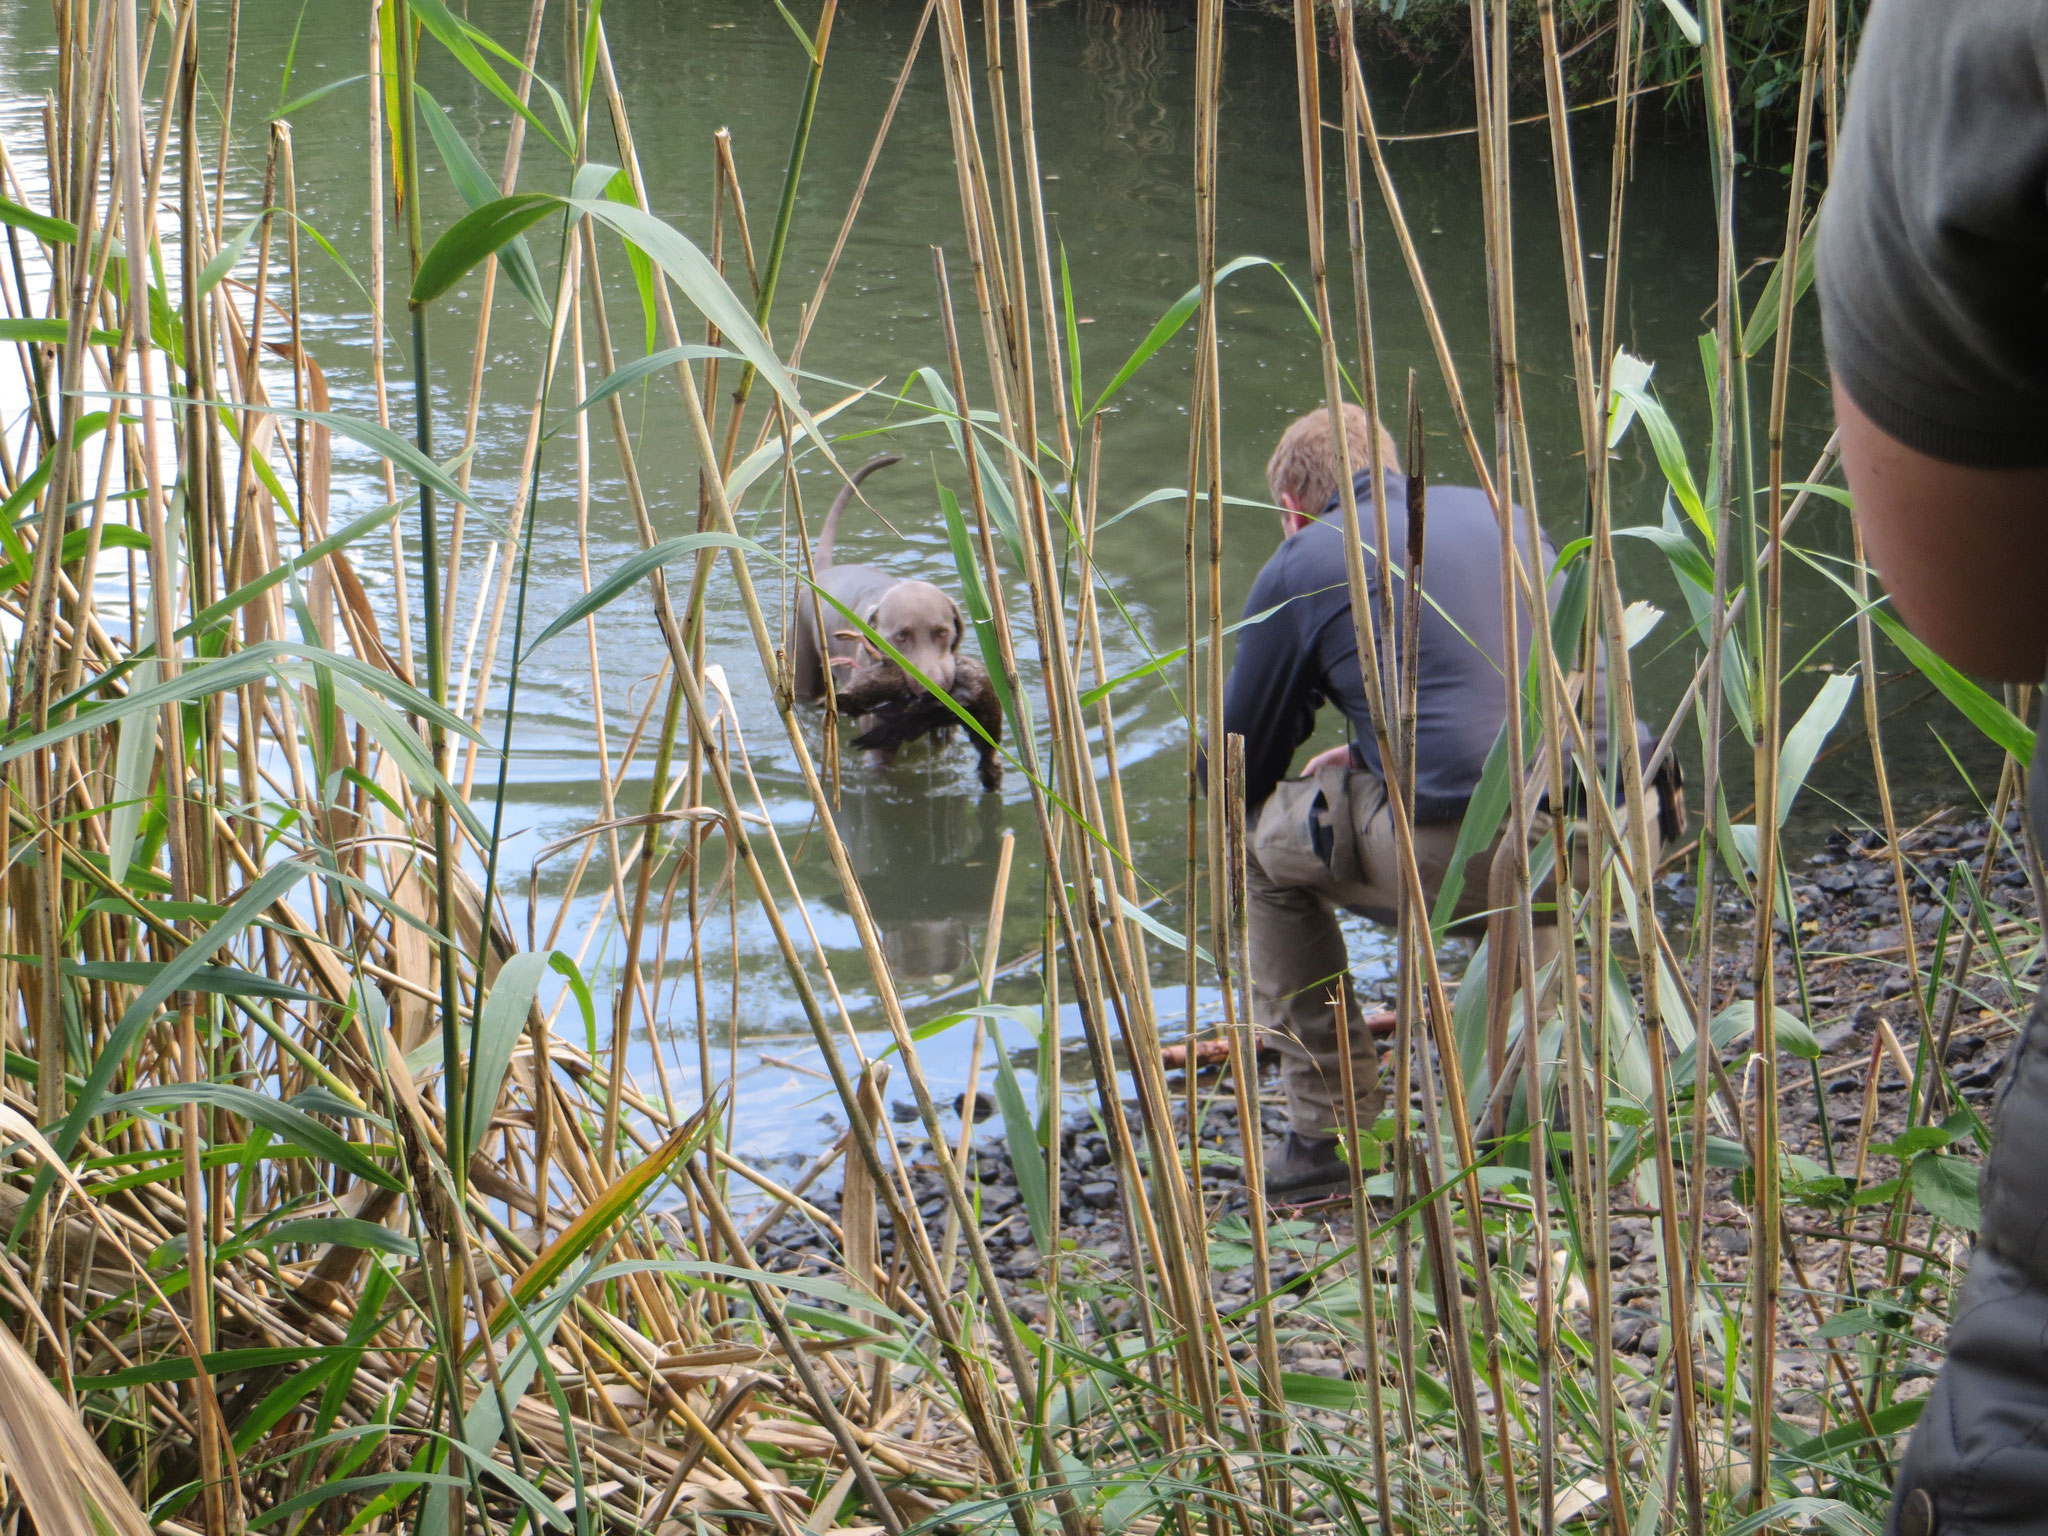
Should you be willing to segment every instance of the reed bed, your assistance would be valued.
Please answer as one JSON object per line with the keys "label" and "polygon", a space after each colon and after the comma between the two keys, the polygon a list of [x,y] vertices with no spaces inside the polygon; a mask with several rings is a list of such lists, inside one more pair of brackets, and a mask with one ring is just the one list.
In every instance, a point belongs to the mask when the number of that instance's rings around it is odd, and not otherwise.
{"label": "reed bed", "polygon": [[[943,73],[961,223],[934,234],[931,362],[906,393],[839,387],[800,368],[865,180],[800,323],[771,333],[836,2],[790,19],[810,66],[771,220],[750,220],[728,142],[707,249],[650,212],[612,56],[624,9],[537,0],[524,36],[492,39],[435,0],[387,0],[365,13],[362,133],[378,222],[360,320],[377,337],[374,419],[334,410],[301,305],[301,271],[326,238],[297,217],[289,109],[266,129],[261,212],[241,229],[223,220],[236,36],[205,31],[193,0],[57,0],[64,44],[36,174],[8,162],[0,1515],[12,1530],[1876,1531],[1892,1456],[1912,1424],[1975,1212],[1970,1159],[1987,1136],[1945,1067],[1958,1013],[1992,1039],[2025,1009],[2038,926],[2025,892],[1987,882],[1999,858],[2037,868],[2019,833],[2024,699],[1994,698],[1937,662],[1874,601],[1860,562],[1793,541],[1840,514],[1830,452],[1801,479],[1784,458],[1795,332],[1824,155],[1794,157],[1777,260],[1737,269],[1737,163],[1722,0],[1684,14],[1703,79],[1718,208],[1711,437],[1689,446],[1616,340],[1646,15],[1614,0],[1607,113],[1577,113],[1552,6],[1538,5],[1553,186],[1513,186],[1506,9],[1472,0],[1470,38],[1492,317],[1485,378],[1460,377],[1377,130],[1348,2],[1296,5],[1304,212],[1313,259],[1298,279],[1329,403],[1356,397],[1424,442],[1413,381],[1374,353],[1373,316],[1420,304],[1452,409],[1455,471],[1493,493],[1504,531],[1538,512],[1515,321],[1517,208],[1553,202],[1568,293],[1582,472],[1556,605],[1528,604],[1537,631],[1526,676],[1466,832],[1509,831],[1514,902],[1488,926],[1494,962],[1445,945],[1403,821],[1394,1111],[1355,1129],[1346,1208],[1306,1222],[1221,1198],[1192,1079],[1182,1093],[1160,1064],[1205,986],[1221,996],[1240,1126],[1260,1115],[1240,893],[1244,830],[1221,718],[1220,83],[1228,76],[1223,0],[1198,0],[1192,288],[1108,385],[1083,377],[1074,300],[1044,213],[1030,9],[929,0],[905,75]],[[832,813],[839,740],[793,702],[780,628],[785,592],[808,593],[798,475],[888,427],[952,442],[943,501],[974,637],[1032,813],[1052,948],[1042,1009],[995,1005],[1010,844],[974,1002],[957,1017],[1033,1033],[1053,1061],[1062,1003],[1078,1010],[1123,1238],[1113,1262],[1062,1243],[1062,1091],[1056,1067],[1030,1104],[999,1047],[989,1057],[1035,1273],[999,1276],[985,1236],[977,1153],[944,1110]],[[1896,889],[1900,1026],[1871,1045],[1854,1165],[1790,1151],[1782,1110],[1818,1055],[1815,974],[1781,836],[1786,811],[1859,692],[1876,815],[1858,857]],[[848,1133],[791,1188],[732,1145],[724,1089],[684,1103],[628,1070],[673,965],[705,984],[702,940],[724,904],[770,927]],[[594,632],[625,592],[649,592],[664,655],[660,687],[624,742],[606,742],[601,816],[548,857],[574,863],[558,912],[499,862],[499,837],[524,661]],[[1135,674],[1109,675],[1102,628],[1122,621],[1112,571],[1095,566],[1105,409],[1176,334],[1194,338],[1183,507],[1186,636]],[[1933,884],[1894,815],[1875,680],[1912,667],[2006,754],[1980,845]],[[1641,763],[1557,831],[1526,836],[1544,794],[1597,778],[1584,682],[1603,643],[1615,731],[1640,717],[1693,767],[1706,831],[1669,866],[1688,873],[1689,911],[1661,883]],[[744,734],[780,729],[894,1042],[867,1058],[807,915]],[[646,547],[556,614],[528,603],[546,469],[609,456]],[[469,369],[466,411],[436,410],[431,347],[507,324],[494,293],[515,290],[533,364],[516,495],[473,492],[483,365]],[[1176,687],[1189,729],[1185,868],[1140,870],[1122,801],[1117,706],[1139,688]],[[1692,685],[1654,712],[1635,693],[1630,649],[1654,619],[1623,598],[1615,549],[1645,539],[1669,561]],[[1838,590],[1862,661],[1816,685],[1783,641],[1783,568],[1812,565]],[[662,536],[636,463],[628,401],[688,437],[701,470],[694,530]],[[1794,133],[1830,146],[1846,59],[1835,6],[1806,7]],[[741,720],[703,645],[707,604],[735,604],[779,718]],[[461,69],[511,115],[494,167],[417,84],[422,53]],[[1409,680],[1375,650],[1362,565],[1351,573],[1390,788],[1405,805]],[[338,527],[328,516],[337,435],[381,458],[388,504]],[[1616,1345],[1617,1223],[1642,1227],[1648,1353]],[[1654,456],[1669,491],[1662,520],[1631,524],[1614,487],[1618,454]],[[1531,926],[1561,890],[1566,984],[1539,1010]],[[762,1243],[792,1213],[829,1240],[828,1266],[773,1266]],[[422,156],[437,154],[468,209],[422,207]],[[1877,1140],[1880,1064],[1907,1093],[1903,1134]],[[915,1146],[882,1113],[885,1078],[917,1111]],[[1610,198],[1590,203],[1574,163],[1611,156]],[[639,277],[641,313],[607,308],[607,271]],[[465,543],[493,544],[482,589],[460,592]],[[1737,1284],[1704,1235],[1747,1235]],[[1304,1339],[1341,1364],[1335,1375],[1288,1368]],[[577,891],[602,891],[587,933],[567,928]]]}

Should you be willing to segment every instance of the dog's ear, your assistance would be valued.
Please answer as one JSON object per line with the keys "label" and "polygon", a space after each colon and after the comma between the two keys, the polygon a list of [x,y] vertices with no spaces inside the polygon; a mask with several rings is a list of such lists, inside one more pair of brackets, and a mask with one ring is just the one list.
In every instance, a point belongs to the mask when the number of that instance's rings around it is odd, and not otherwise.
{"label": "dog's ear", "polygon": [[964,638],[965,622],[959,603],[956,601],[951,604],[954,620],[953,637],[950,649],[956,655],[959,651]]}

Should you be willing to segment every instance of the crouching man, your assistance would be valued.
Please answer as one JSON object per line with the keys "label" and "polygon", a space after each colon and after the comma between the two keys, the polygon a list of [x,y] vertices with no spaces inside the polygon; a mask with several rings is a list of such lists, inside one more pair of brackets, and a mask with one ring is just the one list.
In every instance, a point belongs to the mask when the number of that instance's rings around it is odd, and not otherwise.
{"label": "crouching man", "polygon": [[[1376,1049],[1353,990],[1337,907],[1393,926],[1402,900],[1399,855],[1353,624],[1338,492],[1341,469],[1326,408],[1290,425],[1266,466],[1271,499],[1282,508],[1282,542],[1256,579],[1245,605],[1246,617],[1275,610],[1240,631],[1224,698],[1225,730],[1244,737],[1248,924],[1255,1024],[1279,1055],[1289,1128],[1283,1147],[1266,1159],[1266,1191],[1275,1200],[1302,1199],[1341,1186],[1348,1176],[1336,1139],[1343,1122],[1337,1052],[1349,1046],[1360,1126],[1371,1125],[1383,1101]],[[1416,666],[1414,841],[1423,891],[1433,903],[1447,874],[1467,806],[1504,720],[1508,694],[1500,588],[1501,541],[1490,498],[1478,488],[1431,486],[1428,497]],[[1403,607],[1409,508],[1391,436],[1348,402],[1343,412],[1351,464],[1369,466],[1370,435],[1378,432],[1386,475],[1383,487],[1398,628]],[[1311,759],[1300,778],[1287,777],[1294,754],[1312,736],[1316,711],[1327,699],[1350,722],[1351,742]],[[1370,467],[1354,478],[1374,624],[1387,567],[1377,552]],[[1461,920],[1486,910],[1492,849],[1472,858],[1456,908]],[[1513,519],[1523,566],[1547,584],[1556,552],[1529,550],[1524,517]],[[1516,676],[1524,675],[1531,639],[1530,615],[1518,612]],[[1555,929],[1538,929],[1538,965],[1556,953]],[[1337,1038],[1340,991],[1349,1042]],[[1382,655],[1400,642],[1374,630]]]}

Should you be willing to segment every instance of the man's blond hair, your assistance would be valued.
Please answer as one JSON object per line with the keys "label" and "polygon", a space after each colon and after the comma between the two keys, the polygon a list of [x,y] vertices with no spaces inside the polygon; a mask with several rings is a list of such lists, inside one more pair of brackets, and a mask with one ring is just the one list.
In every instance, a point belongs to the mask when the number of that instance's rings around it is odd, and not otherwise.
{"label": "man's blond hair", "polygon": [[[1312,516],[1321,513],[1337,493],[1341,467],[1335,447],[1328,408],[1323,406],[1293,422],[1283,434],[1265,468],[1269,490],[1276,504],[1284,493],[1291,493],[1301,510]],[[1342,407],[1353,475],[1369,469],[1371,433],[1377,429],[1385,469],[1399,469],[1397,444],[1384,425],[1376,424],[1363,408],[1347,400]]]}

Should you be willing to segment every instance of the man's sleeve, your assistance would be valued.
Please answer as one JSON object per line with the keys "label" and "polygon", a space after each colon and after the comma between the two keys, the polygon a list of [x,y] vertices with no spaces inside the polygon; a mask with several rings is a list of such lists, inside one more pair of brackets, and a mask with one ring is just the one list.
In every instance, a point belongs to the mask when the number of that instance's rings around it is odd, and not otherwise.
{"label": "man's sleeve", "polygon": [[[1314,701],[1300,697],[1299,682],[1302,670],[1298,639],[1299,617],[1285,607],[1238,631],[1231,670],[1225,685],[1224,712],[1225,731],[1245,737],[1245,802],[1248,808],[1260,806],[1287,773],[1295,750],[1313,734]],[[1245,608],[1247,618],[1284,603],[1288,595],[1269,567],[1255,583]]]}
{"label": "man's sleeve", "polygon": [[1837,381],[1882,431],[1915,450],[1947,462],[1990,468],[2048,464],[2048,7],[2035,0],[1875,0],[1862,37],[1831,187],[1822,212],[1816,264],[1829,362]]}

